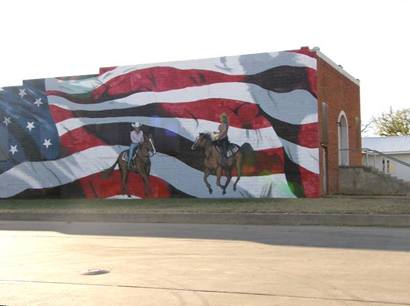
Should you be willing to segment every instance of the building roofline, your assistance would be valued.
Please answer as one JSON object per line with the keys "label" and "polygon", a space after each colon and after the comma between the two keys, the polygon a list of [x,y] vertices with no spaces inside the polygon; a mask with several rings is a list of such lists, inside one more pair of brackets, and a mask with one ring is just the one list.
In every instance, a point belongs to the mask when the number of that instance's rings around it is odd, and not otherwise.
{"label": "building roofline", "polygon": [[384,153],[390,155],[395,155],[395,154],[399,155],[404,154],[409,154],[410,152],[410,151],[394,151],[390,152]]}
{"label": "building roofline", "polygon": [[365,139],[363,138],[370,139],[381,139],[398,138],[410,138],[410,135],[391,135],[387,136],[364,136],[361,138]]}
{"label": "building roofline", "polygon": [[398,155],[409,154],[410,152],[410,151],[389,151],[383,152],[385,151],[379,151],[386,155]]}
{"label": "building roofline", "polygon": [[347,78],[354,83],[359,86],[360,86],[360,81],[344,70],[341,66],[337,64],[332,60],[324,54],[321,52],[319,47],[314,47],[311,51],[315,52],[317,56],[323,60],[336,70]]}

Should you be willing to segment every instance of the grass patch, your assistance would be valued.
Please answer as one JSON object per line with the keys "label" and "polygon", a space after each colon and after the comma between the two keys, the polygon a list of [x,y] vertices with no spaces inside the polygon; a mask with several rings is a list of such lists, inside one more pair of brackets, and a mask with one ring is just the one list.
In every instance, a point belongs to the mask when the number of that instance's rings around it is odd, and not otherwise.
{"label": "grass patch", "polygon": [[299,199],[163,199],[141,200],[97,200],[75,199],[41,199],[25,200],[19,199],[7,200],[0,200],[0,213],[80,213],[128,214],[137,213],[308,213],[327,214],[332,213],[355,214],[410,214],[410,198],[350,198],[344,197],[339,198]]}

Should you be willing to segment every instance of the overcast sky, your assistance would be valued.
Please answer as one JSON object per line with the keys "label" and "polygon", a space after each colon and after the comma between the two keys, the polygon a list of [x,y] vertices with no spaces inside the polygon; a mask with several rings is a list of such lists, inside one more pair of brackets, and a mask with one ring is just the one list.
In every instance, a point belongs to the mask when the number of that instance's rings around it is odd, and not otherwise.
{"label": "overcast sky", "polygon": [[361,81],[362,121],[367,121],[373,116],[389,110],[390,105],[395,109],[410,107],[410,55],[410,0],[369,1],[314,1],[257,1],[222,0],[190,1],[112,1],[75,1],[0,1],[0,31],[1,35],[0,56],[0,87],[11,85],[20,85],[23,79],[97,73],[99,67],[202,58],[293,49],[303,46],[320,47],[321,51]]}

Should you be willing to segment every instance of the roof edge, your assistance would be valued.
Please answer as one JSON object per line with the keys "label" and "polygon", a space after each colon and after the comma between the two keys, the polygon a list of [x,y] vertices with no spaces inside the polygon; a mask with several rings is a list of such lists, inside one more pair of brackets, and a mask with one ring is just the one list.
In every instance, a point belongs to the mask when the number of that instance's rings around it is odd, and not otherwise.
{"label": "roof edge", "polygon": [[384,152],[379,150],[381,149],[377,150],[386,155],[406,155],[410,153],[410,150],[406,151],[388,151]]}
{"label": "roof edge", "polygon": [[346,71],[339,65],[337,64],[323,53],[321,52],[319,47],[314,47],[311,51],[315,52],[317,56],[323,60],[336,70],[347,78],[354,83],[359,86],[360,86],[360,80],[354,77]]}

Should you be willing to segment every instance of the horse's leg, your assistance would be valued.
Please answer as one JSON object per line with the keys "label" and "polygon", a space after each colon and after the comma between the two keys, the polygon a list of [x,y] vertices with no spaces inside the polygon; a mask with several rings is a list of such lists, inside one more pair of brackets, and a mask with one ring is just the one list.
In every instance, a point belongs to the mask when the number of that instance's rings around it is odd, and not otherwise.
{"label": "horse's leg", "polygon": [[242,165],[242,154],[239,152],[235,161],[237,173],[237,178],[233,186],[233,190],[236,191],[237,184],[240,179],[241,175]]}
{"label": "horse's leg", "polygon": [[224,188],[221,184],[222,168],[223,167],[218,166],[216,170],[217,181],[216,182],[217,186],[219,186],[224,192]]}
{"label": "horse's leg", "polygon": [[209,168],[205,168],[204,171],[204,175],[203,179],[207,187],[210,194],[212,194],[213,191],[210,184],[209,183],[207,179],[210,174],[210,170]]}
{"label": "horse's leg", "polygon": [[226,180],[223,190],[223,194],[226,194],[226,189],[228,186],[230,182],[232,177],[231,170],[232,170],[231,168],[227,168],[225,172],[226,174]]}
{"label": "horse's leg", "polygon": [[151,165],[149,161],[146,165],[145,170],[145,176],[146,178],[144,182],[146,183],[146,187],[147,195],[148,195],[152,194],[152,190],[150,185],[149,182],[150,171]]}
{"label": "horse's leg", "polygon": [[127,185],[127,180],[128,172],[126,167],[127,166],[123,164],[120,166],[121,182],[121,194],[128,194]]}
{"label": "horse's leg", "polygon": [[[127,192],[127,196],[130,198],[131,197],[130,192],[128,189],[128,177],[129,171],[128,173],[128,169],[129,168],[124,168],[124,181],[125,191]],[[128,165],[126,166],[128,167]]]}
{"label": "horse's leg", "polygon": [[130,196],[128,188],[128,176],[129,172],[128,171],[128,167],[127,160],[123,160],[120,156],[119,167],[121,178],[121,194],[126,194],[129,198]]}
{"label": "horse's leg", "polygon": [[119,163],[119,168],[121,180],[121,194],[125,194],[126,193],[124,181],[124,177],[125,175],[123,162],[121,159]]}
{"label": "horse's leg", "polygon": [[144,196],[147,197],[148,197],[150,193],[150,189],[148,175],[144,172],[139,174],[141,175],[141,176],[143,180],[144,184]]}

